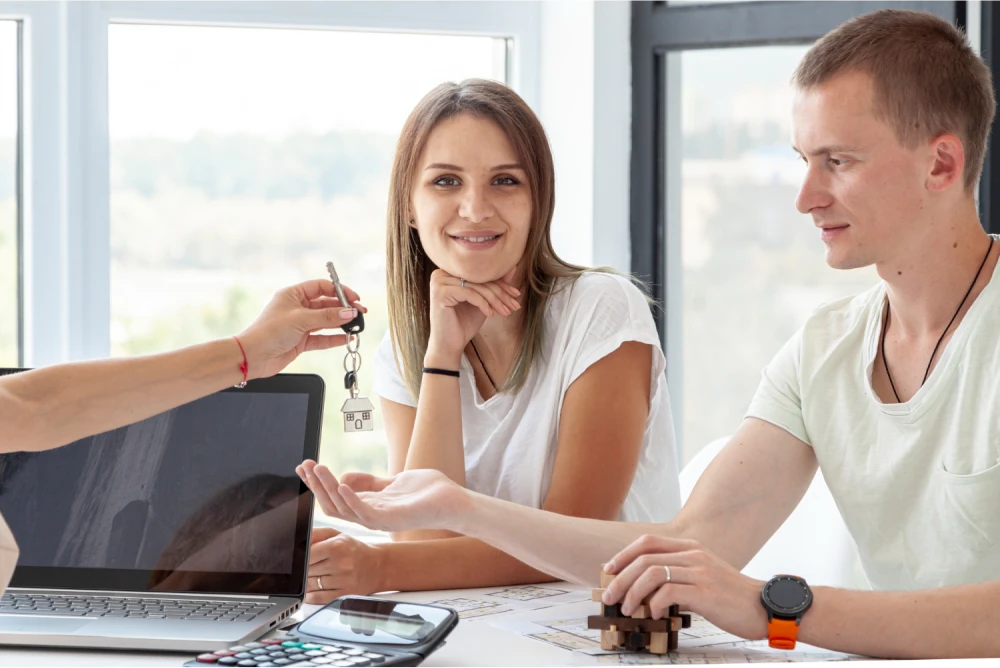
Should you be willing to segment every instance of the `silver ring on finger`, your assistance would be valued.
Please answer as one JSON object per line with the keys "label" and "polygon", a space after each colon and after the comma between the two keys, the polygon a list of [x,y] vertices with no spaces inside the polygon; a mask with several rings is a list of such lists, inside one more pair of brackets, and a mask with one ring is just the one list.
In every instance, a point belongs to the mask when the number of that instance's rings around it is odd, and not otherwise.
{"label": "silver ring on finger", "polygon": [[460,278],[460,286],[461,288],[465,288],[465,286],[466,282],[464,278]]}
{"label": "silver ring on finger", "polygon": [[317,583],[319,590],[325,590],[325,589],[322,583],[322,579],[321,576],[317,576]]}
{"label": "silver ring on finger", "polygon": [[670,583],[672,579],[671,572],[669,566],[664,565],[663,567],[665,572],[666,583]]}

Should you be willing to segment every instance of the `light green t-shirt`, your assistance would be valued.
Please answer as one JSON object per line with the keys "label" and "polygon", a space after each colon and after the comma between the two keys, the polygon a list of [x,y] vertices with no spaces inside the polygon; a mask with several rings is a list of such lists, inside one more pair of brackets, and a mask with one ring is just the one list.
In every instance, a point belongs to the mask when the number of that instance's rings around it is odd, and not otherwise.
{"label": "light green t-shirt", "polygon": [[1000,579],[1000,273],[998,269],[961,321],[925,385],[905,404],[882,404],[872,389],[871,376],[881,331],[885,291],[884,283],[858,296],[829,304],[816,312],[767,367],[747,415],[775,424],[813,447],[822,473],[858,547],[861,563],[871,586],[877,590],[911,590]]}

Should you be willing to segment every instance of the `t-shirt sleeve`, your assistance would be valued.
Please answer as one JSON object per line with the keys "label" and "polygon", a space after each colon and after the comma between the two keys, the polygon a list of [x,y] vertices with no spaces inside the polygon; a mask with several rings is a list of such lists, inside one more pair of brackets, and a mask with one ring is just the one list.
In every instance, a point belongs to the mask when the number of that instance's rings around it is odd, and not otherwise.
{"label": "t-shirt sleeve", "polygon": [[811,444],[805,425],[802,407],[801,376],[800,377],[803,330],[801,328],[781,349],[762,373],[762,378],[757,391],[746,413],[746,417],[753,417],[775,425],[806,443]]}
{"label": "t-shirt sleeve", "polygon": [[380,397],[407,406],[416,407],[417,403],[405,382],[402,373],[396,364],[393,352],[393,345],[389,331],[386,332],[375,353],[374,369],[373,392]]}
{"label": "t-shirt sleeve", "polygon": [[573,287],[574,293],[571,297],[567,316],[572,324],[568,353],[570,357],[565,385],[569,386],[593,364],[616,350],[625,342],[634,341],[650,345],[653,349],[653,366],[651,378],[656,378],[665,369],[665,360],[649,305],[638,288],[622,277],[598,274],[581,277]]}

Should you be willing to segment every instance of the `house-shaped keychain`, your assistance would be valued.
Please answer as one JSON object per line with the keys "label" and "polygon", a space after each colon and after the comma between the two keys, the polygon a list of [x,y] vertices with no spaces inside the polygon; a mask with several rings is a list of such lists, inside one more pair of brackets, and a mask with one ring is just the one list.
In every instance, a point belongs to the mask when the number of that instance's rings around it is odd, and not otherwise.
{"label": "house-shaped keychain", "polygon": [[367,398],[361,397],[354,397],[346,400],[342,408],[344,419],[345,432],[369,431],[373,431],[373,406]]}

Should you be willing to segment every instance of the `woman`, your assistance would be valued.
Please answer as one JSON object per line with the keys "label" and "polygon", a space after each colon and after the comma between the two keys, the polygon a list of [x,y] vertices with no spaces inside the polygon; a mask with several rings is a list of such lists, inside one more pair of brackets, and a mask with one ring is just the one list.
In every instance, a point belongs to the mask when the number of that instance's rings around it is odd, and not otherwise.
{"label": "woman", "polygon": [[[392,171],[388,218],[387,285],[391,327],[377,354],[374,389],[380,395],[387,428],[390,474],[417,468],[435,468],[467,488],[528,506],[584,517],[649,522],[667,521],[679,510],[677,465],[662,354],[646,298],[628,279],[609,271],[593,271],[561,261],[553,250],[549,233],[554,204],[554,166],[544,130],[532,111],[510,88],[492,81],[470,80],[438,86],[417,105],[403,128]],[[323,603],[348,593],[492,586],[547,581],[550,577],[479,541],[440,531],[412,531],[395,534],[393,543],[368,545],[329,529],[318,529],[311,552],[306,602]],[[317,493],[329,470],[306,461],[297,471]]]}

